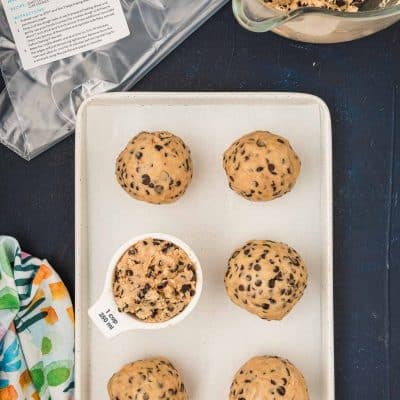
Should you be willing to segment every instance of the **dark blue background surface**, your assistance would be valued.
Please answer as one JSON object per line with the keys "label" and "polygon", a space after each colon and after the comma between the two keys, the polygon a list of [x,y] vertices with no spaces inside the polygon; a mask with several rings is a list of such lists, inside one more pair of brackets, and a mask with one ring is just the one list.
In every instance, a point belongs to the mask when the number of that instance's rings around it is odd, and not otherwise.
{"label": "dark blue background surface", "polygon": [[[336,391],[337,400],[400,400],[400,392],[400,186],[400,23],[374,36],[350,43],[334,45],[311,45],[293,42],[271,34],[256,34],[245,31],[236,24],[228,5],[201,28],[136,86],[134,90],[227,90],[296,91],[312,93],[326,101],[331,111],[333,124],[334,178],[334,232]],[[28,163],[19,158],[4,147],[0,147],[0,232],[16,236],[26,251],[48,259],[59,271],[69,288],[73,289],[74,265],[74,166],[73,139],[69,138],[41,156]]]}

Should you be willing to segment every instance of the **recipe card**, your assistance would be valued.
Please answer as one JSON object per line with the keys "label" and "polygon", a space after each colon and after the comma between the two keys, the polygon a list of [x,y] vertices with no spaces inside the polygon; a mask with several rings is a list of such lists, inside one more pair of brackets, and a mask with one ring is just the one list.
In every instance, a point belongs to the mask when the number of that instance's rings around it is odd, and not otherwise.
{"label": "recipe card", "polygon": [[111,43],[129,35],[129,29],[119,0],[3,0],[3,5],[24,70],[45,64]]}

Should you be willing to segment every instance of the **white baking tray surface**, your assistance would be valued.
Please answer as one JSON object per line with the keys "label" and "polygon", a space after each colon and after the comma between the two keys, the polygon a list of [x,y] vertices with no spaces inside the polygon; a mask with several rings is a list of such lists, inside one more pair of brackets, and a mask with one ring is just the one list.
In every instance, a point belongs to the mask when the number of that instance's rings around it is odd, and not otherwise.
{"label": "white baking tray surface", "polygon": [[[108,378],[125,363],[146,357],[162,355],[170,359],[181,373],[188,390],[190,400],[222,400],[227,398],[233,375],[246,360],[255,355],[278,355],[289,359],[302,371],[308,383],[311,400],[334,400],[332,257],[332,188],[331,129],[329,112],[324,102],[312,95],[287,93],[154,93],[118,93],[96,96],[85,102],[80,110],[76,133],[76,387],[78,399],[89,400],[108,399],[106,388]],[[131,237],[147,232],[163,232],[177,236],[189,244],[199,257],[204,273],[203,293],[195,310],[179,325],[162,330],[126,332],[112,339],[105,339],[88,318],[87,309],[101,293],[108,262],[119,246]],[[270,322],[259,319],[234,305],[225,294],[223,279],[229,257],[234,249],[250,239],[268,239],[285,242],[297,249],[304,258],[309,270],[309,284],[302,299],[282,322]],[[131,137],[142,131],[168,130],[180,136],[191,148],[194,167],[194,178],[186,194],[174,204],[159,206],[147,204],[130,198],[117,184],[114,174],[115,159]],[[302,171],[292,192],[272,202],[256,203],[247,201],[229,190],[222,164],[222,152],[239,136],[257,129],[272,131],[289,139],[302,161]]]}

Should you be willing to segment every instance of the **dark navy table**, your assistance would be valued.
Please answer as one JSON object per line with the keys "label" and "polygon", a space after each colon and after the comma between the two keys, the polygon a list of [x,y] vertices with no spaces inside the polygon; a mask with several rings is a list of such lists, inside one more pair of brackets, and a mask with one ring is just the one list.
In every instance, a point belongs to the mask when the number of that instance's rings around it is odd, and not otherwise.
{"label": "dark navy table", "polygon": [[[331,110],[333,125],[334,197],[334,259],[336,400],[400,400],[400,113],[400,24],[368,38],[349,43],[334,45],[311,45],[293,42],[271,34],[256,34],[245,31],[235,22],[228,5],[196,32],[136,86],[134,90],[216,90],[295,91],[312,93],[324,99]],[[47,259],[55,266],[71,291],[74,286],[74,138],[69,138],[49,151],[28,163],[0,145],[0,233],[16,236],[26,251]]]}

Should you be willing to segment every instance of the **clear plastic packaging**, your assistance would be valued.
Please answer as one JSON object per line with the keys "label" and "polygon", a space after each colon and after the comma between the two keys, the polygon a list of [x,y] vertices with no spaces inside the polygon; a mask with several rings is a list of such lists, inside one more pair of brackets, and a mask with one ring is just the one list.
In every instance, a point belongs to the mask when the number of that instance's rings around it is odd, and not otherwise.
{"label": "clear plastic packaging", "polygon": [[22,69],[19,57],[2,7],[0,7],[0,67],[6,86],[0,94],[0,141],[25,159],[30,160],[73,132],[76,114],[81,103],[88,97],[94,94],[115,90],[125,90],[134,84],[208,18],[227,2],[227,0],[121,0],[122,5],[131,33],[128,37],[103,47],[26,71]]}

